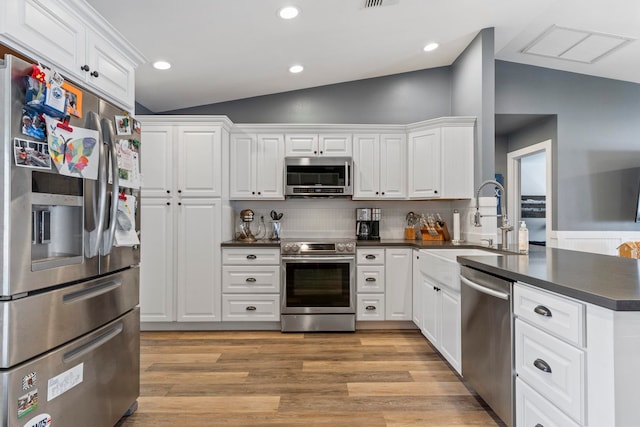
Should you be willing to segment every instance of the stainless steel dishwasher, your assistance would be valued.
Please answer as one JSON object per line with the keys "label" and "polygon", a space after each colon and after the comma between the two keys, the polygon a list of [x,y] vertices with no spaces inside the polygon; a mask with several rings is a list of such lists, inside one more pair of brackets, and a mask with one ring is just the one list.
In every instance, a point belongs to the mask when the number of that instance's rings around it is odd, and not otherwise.
{"label": "stainless steel dishwasher", "polygon": [[512,282],[465,266],[461,266],[461,306],[462,376],[508,427],[513,426],[514,403],[513,352],[512,340],[513,334],[512,297]]}

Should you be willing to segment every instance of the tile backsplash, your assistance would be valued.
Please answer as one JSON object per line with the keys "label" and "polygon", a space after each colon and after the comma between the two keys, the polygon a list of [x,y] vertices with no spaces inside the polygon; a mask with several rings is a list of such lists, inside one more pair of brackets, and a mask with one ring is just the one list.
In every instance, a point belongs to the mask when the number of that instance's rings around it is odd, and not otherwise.
{"label": "tile backsplash", "polygon": [[252,227],[254,234],[258,231],[261,217],[263,217],[267,232],[265,237],[269,238],[270,222],[270,211],[274,210],[283,214],[281,222],[281,238],[344,238],[355,237],[355,209],[360,208],[381,208],[380,234],[382,239],[403,239],[406,214],[411,211],[417,214],[439,212],[452,233],[453,210],[458,209],[461,213],[461,232],[464,238],[464,231],[473,227],[468,219],[472,217],[472,205],[470,200],[425,201],[358,201],[335,199],[290,199],[283,201],[231,201],[230,205],[232,218],[229,227],[237,232],[240,221],[239,212],[244,209],[252,209],[256,215]]}

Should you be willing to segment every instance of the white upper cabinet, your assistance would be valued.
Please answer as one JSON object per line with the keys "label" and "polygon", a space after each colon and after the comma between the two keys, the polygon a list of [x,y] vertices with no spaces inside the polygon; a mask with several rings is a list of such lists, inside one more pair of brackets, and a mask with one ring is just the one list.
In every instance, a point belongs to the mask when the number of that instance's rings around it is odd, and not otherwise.
{"label": "white upper cabinet", "polygon": [[445,198],[452,199],[468,199],[473,197],[474,149],[475,118],[461,117],[447,117],[421,124],[413,125],[409,133],[408,176],[408,198],[415,199]]}
{"label": "white upper cabinet", "polygon": [[441,156],[441,132],[440,128],[435,128],[429,130],[411,133],[409,135],[409,156],[408,160],[409,166],[408,170],[409,174],[409,198],[434,198],[441,197],[441,166],[440,162]]}
{"label": "white upper cabinet", "polygon": [[355,134],[354,139],[354,152],[353,156],[354,166],[354,192],[353,199],[406,199],[406,173],[407,151],[405,134]]}
{"label": "white upper cabinet", "polygon": [[280,134],[252,134],[238,133],[231,136],[230,153],[230,198],[237,200],[253,200],[257,199],[266,200],[284,200],[284,137]]}
{"label": "white upper cabinet", "polygon": [[285,157],[313,157],[317,156],[332,157],[352,157],[352,138],[351,134],[335,134],[331,133],[323,134],[285,134]]}
{"label": "white upper cabinet", "polygon": [[184,197],[222,197],[222,142],[224,130],[220,125],[190,124],[169,121],[162,123],[157,121],[147,122],[150,117],[140,117],[143,127],[144,141],[141,168],[144,178],[142,193],[144,197],[165,197],[173,195]]}
{"label": "white upper cabinet", "polygon": [[0,6],[0,31],[0,40],[24,55],[58,70],[67,78],[76,83],[83,84],[128,111],[133,111],[135,104],[134,82],[135,84],[135,67],[145,61],[141,54],[132,46],[83,0],[2,0]]}
{"label": "white upper cabinet", "polygon": [[220,128],[215,126],[179,126],[177,130],[178,163],[177,186],[177,192],[184,197],[222,197],[222,175],[221,171],[222,159],[222,141]]}
{"label": "white upper cabinet", "polygon": [[173,161],[174,127],[170,125],[163,125],[147,124],[143,122],[144,142],[141,154],[141,171],[144,176],[144,181],[142,187],[142,197],[166,197],[171,195],[173,183]]}

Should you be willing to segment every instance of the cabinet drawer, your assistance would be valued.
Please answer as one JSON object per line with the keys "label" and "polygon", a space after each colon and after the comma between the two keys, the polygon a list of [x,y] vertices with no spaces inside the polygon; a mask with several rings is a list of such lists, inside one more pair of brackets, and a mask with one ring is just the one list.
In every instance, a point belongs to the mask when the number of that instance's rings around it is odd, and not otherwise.
{"label": "cabinet drawer", "polygon": [[384,248],[379,249],[375,249],[357,249],[357,264],[380,265],[384,265],[385,259],[385,252]]}
{"label": "cabinet drawer", "polygon": [[372,293],[385,293],[385,266],[371,265],[359,265],[357,268],[357,292]]}
{"label": "cabinet drawer", "polygon": [[258,265],[243,266],[235,265],[233,266],[223,266],[222,283],[223,292],[228,293],[278,293],[280,288],[280,266],[276,265],[266,265],[262,266]]}
{"label": "cabinet drawer", "polygon": [[527,286],[517,282],[514,286],[514,312],[517,317],[525,319],[537,327],[579,346],[584,347],[585,307],[582,303]]}
{"label": "cabinet drawer", "polygon": [[247,249],[243,248],[229,248],[222,251],[222,264],[249,265],[259,264],[276,265],[280,265],[280,252],[279,248],[262,248],[258,249],[252,248]]}
{"label": "cabinet drawer", "polygon": [[381,321],[385,320],[385,298],[384,294],[361,294],[357,296],[357,314],[356,319],[359,321]]}
{"label": "cabinet drawer", "polygon": [[228,294],[222,296],[222,321],[280,321],[280,301],[279,294],[245,295],[232,295]]}
{"label": "cabinet drawer", "polygon": [[571,419],[520,379],[516,379],[516,426],[523,426],[565,427],[578,427],[580,426]]}
{"label": "cabinet drawer", "polygon": [[515,368],[517,376],[524,381],[548,400],[552,402],[576,421],[582,422],[584,417],[585,373],[584,375],[584,352],[516,318],[515,327]]}

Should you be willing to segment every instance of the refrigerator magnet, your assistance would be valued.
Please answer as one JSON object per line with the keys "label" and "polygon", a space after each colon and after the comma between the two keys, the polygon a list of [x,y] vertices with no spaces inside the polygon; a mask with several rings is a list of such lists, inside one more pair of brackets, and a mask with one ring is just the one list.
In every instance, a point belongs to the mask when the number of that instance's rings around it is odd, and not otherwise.
{"label": "refrigerator magnet", "polygon": [[66,92],[66,110],[67,114],[72,115],[79,118],[82,118],[82,108],[83,94],[81,90],[66,82],[61,86]]}
{"label": "refrigerator magnet", "polygon": [[127,116],[121,115],[123,116],[116,115],[114,117],[116,125],[116,129],[117,135],[131,135],[131,119]]}
{"label": "refrigerator magnet", "polygon": [[31,141],[26,139],[14,138],[14,159],[16,166],[37,169],[51,169],[51,157],[49,153],[48,146],[46,142]]}

